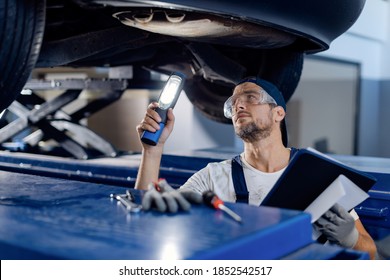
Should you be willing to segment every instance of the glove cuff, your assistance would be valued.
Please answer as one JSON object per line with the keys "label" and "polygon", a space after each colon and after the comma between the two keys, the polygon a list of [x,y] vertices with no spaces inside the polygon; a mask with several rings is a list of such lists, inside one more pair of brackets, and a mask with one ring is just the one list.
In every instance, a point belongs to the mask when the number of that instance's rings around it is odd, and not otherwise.
{"label": "glove cuff", "polygon": [[356,244],[358,240],[359,234],[355,226],[352,231],[345,237],[343,241],[340,242],[340,245],[347,248],[353,248]]}

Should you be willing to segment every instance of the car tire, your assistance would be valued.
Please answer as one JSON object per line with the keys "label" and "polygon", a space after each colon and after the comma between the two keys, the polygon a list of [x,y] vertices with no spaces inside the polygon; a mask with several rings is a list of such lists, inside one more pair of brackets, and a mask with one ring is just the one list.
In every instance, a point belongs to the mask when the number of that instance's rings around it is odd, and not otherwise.
{"label": "car tire", "polygon": [[[303,53],[290,51],[283,49],[271,49],[269,50],[262,50],[247,63],[247,76],[257,76],[273,83],[279,88],[287,103],[293,94],[299,82],[302,71],[303,61]],[[186,94],[196,109],[198,109],[203,115],[212,120],[223,123],[231,123],[231,120],[224,117],[223,110],[223,105],[227,98],[232,94],[233,86],[221,85],[207,81],[201,76],[195,76],[186,83],[185,90]]]}
{"label": "car tire", "polygon": [[2,0],[0,3],[0,61],[0,112],[6,108],[16,99],[29,77],[33,69],[38,58],[43,38],[45,19],[45,0]]}

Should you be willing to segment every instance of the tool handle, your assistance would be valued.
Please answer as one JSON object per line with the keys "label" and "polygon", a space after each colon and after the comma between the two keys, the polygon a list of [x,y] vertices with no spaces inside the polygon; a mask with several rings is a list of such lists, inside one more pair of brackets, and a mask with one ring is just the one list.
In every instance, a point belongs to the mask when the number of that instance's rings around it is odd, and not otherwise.
{"label": "tool handle", "polygon": [[207,191],[202,194],[205,204],[213,208],[222,210],[238,222],[242,222],[242,218],[230,209],[224,205],[224,203],[214,192],[210,190],[211,191]]}
{"label": "tool handle", "polygon": [[202,194],[205,204],[216,209],[220,209],[220,205],[223,205],[223,201],[220,199],[218,197],[213,191],[207,191]]}
{"label": "tool handle", "polygon": [[162,132],[166,124],[161,122],[160,125],[160,129],[155,132],[145,131],[142,133],[141,138],[142,142],[143,142],[149,145],[156,146],[158,142]]}

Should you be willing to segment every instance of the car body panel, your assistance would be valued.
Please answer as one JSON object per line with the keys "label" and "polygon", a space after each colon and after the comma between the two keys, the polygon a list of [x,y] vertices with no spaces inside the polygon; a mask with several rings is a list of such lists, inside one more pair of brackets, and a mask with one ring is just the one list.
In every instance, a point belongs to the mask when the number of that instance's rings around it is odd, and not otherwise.
{"label": "car body panel", "polygon": [[253,1],[249,0],[239,1],[230,0],[222,1],[213,0],[209,1],[178,0],[162,1],[104,1],[94,0],[88,1],[84,0],[78,2],[89,3],[97,3],[109,5],[120,5],[124,7],[131,6],[142,6],[159,7],[169,9],[196,11],[211,13],[233,17],[244,21],[272,27],[289,32],[298,36],[306,38],[305,47],[307,51],[313,52],[322,51],[329,48],[330,43],[337,37],[349,29],[359,16],[363,9],[366,0],[342,0],[314,1],[298,0],[294,1],[278,0]]}
{"label": "car body panel", "polygon": [[[0,30],[14,30],[13,26],[28,25],[29,29],[18,28],[13,37],[0,32],[0,61],[7,60],[0,67],[0,95],[3,99],[0,109],[4,109],[17,97],[34,68],[69,67],[102,67],[131,66],[138,71],[139,69],[167,74],[181,70],[188,78],[185,91],[191,102],[207,117],[219,122],[228,122],[220,109],[229,95],[234,84],[245,76],[257,76],[268,80],[280,88],[287,103],[299,83],[305,53],[315,53],[328,49],[332,41],[346,31],[358,19],[366,0],[345,0],[311,1],[304,0],[218,1],[170,0],[166,1],[84,0],[3,0],[0,5]],[[153,21],[147,18],[153,14]]]}

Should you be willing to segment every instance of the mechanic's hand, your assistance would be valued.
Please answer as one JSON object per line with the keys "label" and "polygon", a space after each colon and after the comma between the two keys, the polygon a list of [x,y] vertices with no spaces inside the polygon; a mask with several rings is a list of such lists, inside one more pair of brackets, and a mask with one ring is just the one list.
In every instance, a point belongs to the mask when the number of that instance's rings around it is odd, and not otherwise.
{"label": "mechanic's hand", "polygon": [[163,198],[162,199],[162,195],[155,187],[153,182],[148,185],[148,189],[145,193],[142,199],[142,209],[146,211],[150,210],[154,206],[158,211],[162,212],[166,212],[167,206]]}
{"label": "mechanic's hand", "polygon": [[178,189],[179,193],[188,201],[191,203],[198,204],[204,203],[203,202],[203,198],[201,194],[190,190],[184,190]]}
{"label": "mechanic's hand", "polygon": [[[148,106],[146,113],[142,121],[137,127],[137,131],[140,137],[144,131],[155,132],[160,129],[159,123],[161,122],[161,118],[155,110],[158,106],[158,102],[151,102]],[[167,122],[159,139],[158,145],[163,145],[173,130],[175,118],[173,112],[172,108],[169,108],[167,114]],[[146,144],[141,141],[142,146],[145,148],[149,148],[154,146]]]}
{"label": "mechanic's hand", "polygon": [[325,235],[330,242],[348,248],[353,248],[357,242],[359,234],[355,226],[355,222],[353,217],[342,207],[337,203],[320,217],[314,224],[315,228],[320,232]]}
{"label": "mechanic's hand", "polygon": [[199,203],[203,200],[200,194],[190,191],[179,191],[174,189],[169,185],[165,179],[161,179],[156,185],[152,184],[149,185],[149,190],[145,194],[142,201],[143,210],[148,210],[155,206],[159,212],[166,212],[176,213],[181,209],[187,212],[191,207],[190,202]]}

